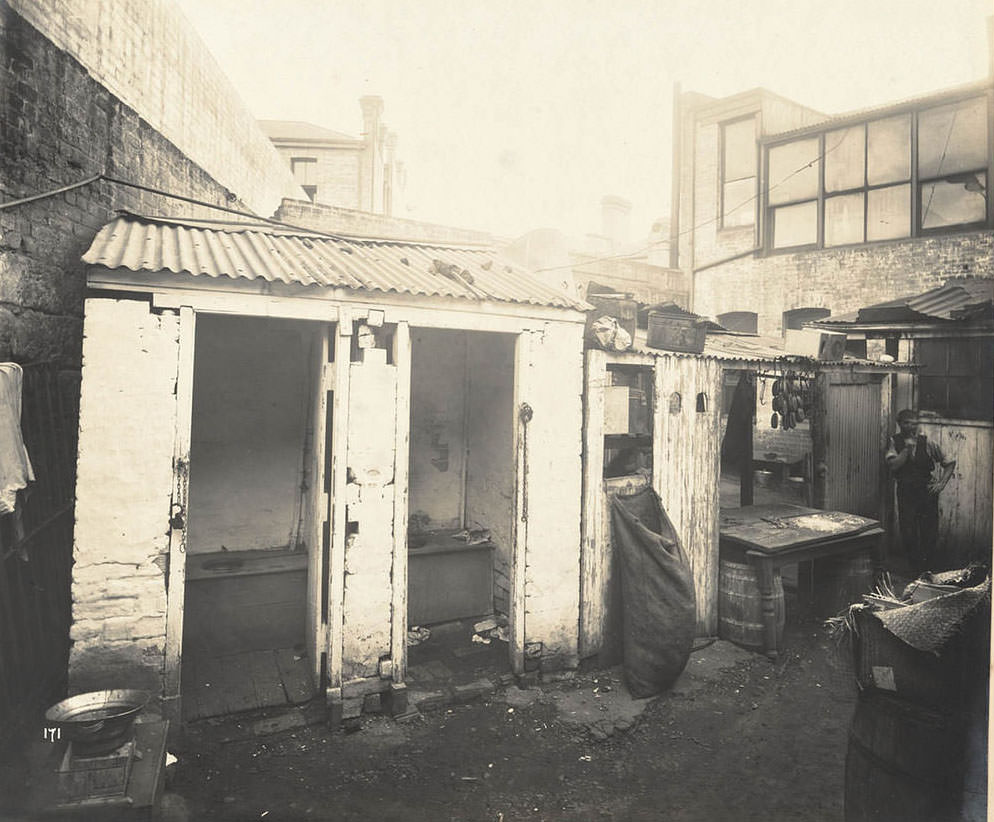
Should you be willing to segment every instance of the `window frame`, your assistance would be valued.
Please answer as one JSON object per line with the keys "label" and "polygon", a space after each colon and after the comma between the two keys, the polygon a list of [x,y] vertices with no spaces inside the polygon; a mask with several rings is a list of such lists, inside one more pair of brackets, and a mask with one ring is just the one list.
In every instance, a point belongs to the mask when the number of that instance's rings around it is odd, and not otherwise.
{"label": "window frame", "polygon": [[[988,334],[979,333],[974,335],[929,336],[916,339],[914,345],[914,362],[920,366],[915,376],[914,390],[916,407],[947,420],[957,420],[989,424],[994,421],[994,407],[981,396],[979,392],[985,392],[991,388],[991,374],[985,370],[985,353],[989,359],[994,359],[994,339]],[[965,416],[961,414],[955,415],[951,413],[949,390],[951,381],[966,381],[974,385],[974,390],[978,392],[976,406],[983,409],[983,416]],[[975,343],[978,347],[976,354],[977,358],[975,365],[976,373],[964,374],[949,374],[951,358],[955,353],[952,347],[959,343]],[[923,348],[929,345],[941,345],[943,349],[944,367],[941,373],[925,373],[926,363],[922,362]],[[923,378],[941,382],[944,393],[944,400],[940,408],[930,407],[925,403],[922,382]]]}
{"label": "window frame", "polygon": [[[875,115],[832,121],[819,127],[795,131],[791,135],[760,142],[760,228],[764,255],[769,255],[828,249],[843,249],[883,243],[901,242],[921,237],[969,232],[994,227],[994,199],[991,195],[991,182],[994,175],[994,127],[990,124],[994,113],[994,89],[987,87],[974,88],[941,98],[931,98],[914,104],[878,111]],[[986,204],[984,218],[976,221],[923,228],[922,200],[925,186],[946,180],[951,174],[926,178],[920,177],[919,138],[919,123],[921,114],[947,106],[967,105],[978,99],[984,99],[987,109],[987,166],[954,173],[985,175]],[[782,146],[815,138],[819,139],[817,197],[770,204],[770,151]],[[871,123],[901,117],[909,117],[910,137],[909,141],[910,175],[906,180],[870,184],[869,147]],[[861,186],[827,192],[825,183],[826,138],[834,132],[840,132],[860,126],[863,131],[863,180]],[[870,192],[908,185],[908,232],[899,237],[868,239],[869,229]],[[863,220],[862,241],[826,245],[826,201],[851,194],[862,194]],[[778,247],[774,245],[777,209],[809,202],[817,202],[816,242]]]}
{"label": "window frame", "polygon": [[[718,169],[718,220],[717,224],[720,231],[742,231],[749,229],[755,231],[759,218],[760,192],[760,157],[757,116],[753,113],[719,122]],[[726,149],[727,143],[726,128],[741,124],[748,121],[752,123],[754,152],[751,176],[726,179]],[[750,179],[754,180],[752,199],[752,218],[749,223],[726,225],[725,189],[729,183],[745,181]]]}

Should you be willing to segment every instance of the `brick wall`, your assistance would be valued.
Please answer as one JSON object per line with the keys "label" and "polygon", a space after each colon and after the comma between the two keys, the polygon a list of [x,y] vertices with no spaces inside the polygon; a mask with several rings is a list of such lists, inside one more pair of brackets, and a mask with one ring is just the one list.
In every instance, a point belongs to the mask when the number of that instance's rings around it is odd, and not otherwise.
{"label": "brick wall", "polygon": [[301,147],[277,147],[278,152],[287,166],[291,168],[291,159],[301,157],[310,157],[315,158],[312,183],[317,187],[315,199],[317,203],[349,209],[359,209],[359,191],[360,163],[362,156],[362,148],[360,144],[353,148],[328,148],[319,146]]}
{"label": "brick wall", "polygon": [[861,307],[906,295],[918,293],[941,284],[949,277],[969,275],[990,276],[994,273],[994,236],[988,230],[967,233],[896,241],[843,249],[830,249],[745,258],[697,273],[695,287],[695,310],[708,316],[735,310],[755,311],[758,315],[759,334],[778,335],[782,333],[782,312],[798,307],[822,307],[837,313],[854,311]]}
{"label": "brick wall", "polygon": [[867,305],[927,290],[954,276],[994,274],[994,238],[989,230],[893,241],[853,247],[744,257],[730,262],[721,261],[748,252],[759,244],[755,226],[725,229],[719,226],[720,188],[720,122],[759,111],[761,132],[767,134],[816,123],[823,115],[766,93],[753,99],[748,93],[719,101],[707,101],[685,114],[682,125],[680,185],[680,263],[684,270],[694,269],[693,302],[695,312],[713,316],[732,311],[752,311],[758,314],[758,333],[768,335],[782,334],[782,313],[795,308],[818,307],[837,313],[852,311]]}
{"label": "brick wall", "polygon": [[358,236],[385,237],[429,242],[478,244],[493,245],[495,241],[493,236],[485,232],[434,224],[297,200],[285,199],[274,216],[279,220],[298,226],[320,231]]}
{"label": "brick wall", "polygon": [[172,458],[176,416],[175,394],[178,350],[178,317],[172,313],[152,314],[147,301],[92,298],[87,300],[80,413],[80,428],[72,595],[74,621],[71,629],[70,692],[107,688],[137,687],[160,691],[164,662],[168,521],[172,483]]}
{"label": "brick wall", "polygon": [[99,84],[143,117],[145,121],[224,186],[237,192],[256,213],[270,215],[282,196],[299,196],[299,190],[273,147],[191,25],[172,0],[118,0],[102,2],[71,0],[9,0],[14,8],[56,46],[74,56]]}
{"label": "brick wall", "polygon": [[[245,207],[227,187],[194,163],[138,113],[101,85],[78,61],[43,36],[5,1],[0,0],[0,40],[4,45],[0,74],[0,199],[7,201],[35,195],[81,181],[103,171],[112,176],[225,206]],[[0,211],[0,359],[79,361],[85,269],[79,260],[96,232],[118,209],[173,215],[219,216],[219,212],[101,181],[66,193]],[[99,5],[84,3],[79,9],[96,9]],[[60,23],[60,16],[53,12],[51,24]],[[248,167],[243,176],[251,180],[254,172]],[[61,19],[66,26],[75,18]]]}

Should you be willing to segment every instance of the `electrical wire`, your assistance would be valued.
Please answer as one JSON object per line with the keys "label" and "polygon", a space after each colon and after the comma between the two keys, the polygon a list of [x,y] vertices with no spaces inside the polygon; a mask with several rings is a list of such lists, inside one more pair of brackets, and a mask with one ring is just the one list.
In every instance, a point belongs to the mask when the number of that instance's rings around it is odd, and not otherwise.
{"label": "electrical wire", "polygon": [[[759,199],[761,194],[766,194],[784,184],[801,172],[819,162],[838,148],[844,141],[844,136],[833,146],[820,153],[810,161],[800,166],[785,177],[779,182],[762,191],[758,191],[733,209],[737,210]],[[634,251],[624,254],[596,257],[584,262],[578,265],[590,265],[600,262],[621,259],[630,259],[646,252],[651,249],[669,243],[670,237],[662,240],[654,241]],[[719,221],[719,216],[702,221],[680,232],[676,236],[681,237]],[[536,269],[536,273],[560,270],[575,267],[571,264]]]}

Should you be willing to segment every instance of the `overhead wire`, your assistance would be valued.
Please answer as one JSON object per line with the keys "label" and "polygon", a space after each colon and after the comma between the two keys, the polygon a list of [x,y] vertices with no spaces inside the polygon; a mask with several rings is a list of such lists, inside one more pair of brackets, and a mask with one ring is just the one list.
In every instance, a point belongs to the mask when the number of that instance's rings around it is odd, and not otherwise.
{"label": "overhead wire", "polygon": [[[758,200],[762,193],[766,194],[784,184],[795,176],[823,159],[838,148],[844,140],[842,136],[835,145],[820,153],[811,160],[797,168],[777,183],[767,188],[763,191],[758,191],[735,207],[736,210]],[[600,262],[621,259],[630,259],[646,252],[651,249],[669,242],[670,238],[655,241],[628,253],[593,258],[578,265],[588,265]],[[715,216],[694,225],[677,233],[678,238],[717,222],[719,217]],[[536,268],[536,273],[573,268],[573,264]]]}

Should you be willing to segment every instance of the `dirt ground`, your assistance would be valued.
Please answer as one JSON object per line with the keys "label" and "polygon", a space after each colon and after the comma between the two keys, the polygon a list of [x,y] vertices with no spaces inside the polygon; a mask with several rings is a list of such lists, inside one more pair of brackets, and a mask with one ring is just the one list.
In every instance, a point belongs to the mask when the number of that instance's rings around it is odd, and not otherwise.
{"label": "dirt ground", "polygon": [[[524,691],[512,686],[487,699],[426,713],[402,724],[384,716],[364,717],[360,731],[332,732],[318,725],[228,741],[230,726],[204,724],[189,735],[170,776],[167,813],[193,820],[485,820],[496,822],[531,820],[842,820],[847,726],[855,705],[855,688],[817,622],[788,626],[786,652],[777,663],[737,649],[708,667],[708,656],[720,653],[716,644],[693,654],[689,668],[708,668],[707,674],[684,679],[672,692],[633,707],[616,670],[592,672]],[[604,713],[621,717],[606,731],[595,721],[598,701],[621,695]]]}

